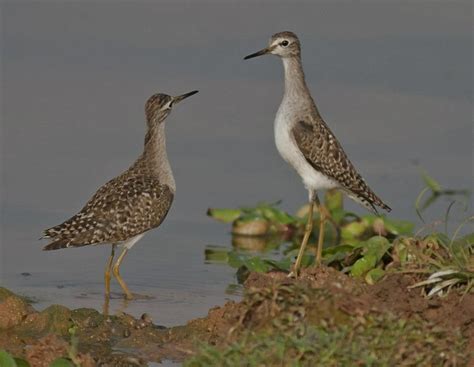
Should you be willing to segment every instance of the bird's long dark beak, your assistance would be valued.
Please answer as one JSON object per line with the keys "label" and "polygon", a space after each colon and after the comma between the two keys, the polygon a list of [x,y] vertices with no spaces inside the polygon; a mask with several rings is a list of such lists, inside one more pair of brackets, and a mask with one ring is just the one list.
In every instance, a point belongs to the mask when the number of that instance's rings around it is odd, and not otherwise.
{"label": "bird's long dark beak", "polygon": [[187,98],[199,92],[196,90],[189,92],[179,96],[174,97],[173,100],[174,103],[178,103]]}
{"label": "bird's long dark beak", "polygon": [[245,60],[256,57],[264,55],[269,53],[270,51],[271,53],[271,49],[267,47],[259,51],[249,55],[245,56],[244,59]]}

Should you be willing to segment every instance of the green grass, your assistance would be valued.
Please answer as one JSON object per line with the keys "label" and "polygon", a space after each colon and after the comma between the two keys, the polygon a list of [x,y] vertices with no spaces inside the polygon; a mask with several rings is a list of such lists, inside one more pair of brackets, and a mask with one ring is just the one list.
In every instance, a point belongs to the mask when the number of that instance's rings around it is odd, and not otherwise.
{"label": "green grass", "polygon": [[185,367],[226,366],[383,366],[462,366],[467,364],[467,357],[463,352],[465,345],[460,335],[455,332],[449,333],[415,317],[409,320],[401,319],[388,313],[352,316],[343,313],[335,308],[330,296],[322,290],[318,290],[296,285],[281,285],[276,288],[251,290],[246,295],[244,301],[246,309],[242,315],[241,322],[235,329],[227,342],[220,346],[201,345],[198,354],[184,363]]}

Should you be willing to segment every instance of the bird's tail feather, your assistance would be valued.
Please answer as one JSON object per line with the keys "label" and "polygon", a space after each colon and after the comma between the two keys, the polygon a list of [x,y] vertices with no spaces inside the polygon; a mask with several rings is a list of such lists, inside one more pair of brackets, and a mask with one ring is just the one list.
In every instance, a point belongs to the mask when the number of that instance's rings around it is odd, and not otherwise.
{"label": "bird's tail feather", "polygon": [[44,251],[55,250],[69,247],[70,245],[70,240],[66,239],[58,239],[50,243],[44,247],[43,248]]}

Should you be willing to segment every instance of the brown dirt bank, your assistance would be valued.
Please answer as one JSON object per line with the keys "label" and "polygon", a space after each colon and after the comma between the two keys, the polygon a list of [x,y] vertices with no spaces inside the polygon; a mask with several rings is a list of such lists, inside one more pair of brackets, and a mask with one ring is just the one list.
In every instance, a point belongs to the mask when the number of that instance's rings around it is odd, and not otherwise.
{"label": "brown dirt bank", "polygon": [[[41,312],[37,311],[23,299],[5,289],[0,289],[0,349],[5,349],[14,355],[27,358],[33,366],[43,366],[38,361],[65,355],[71,340],[70,329],[75,324],[80,357],[92,365],[119,366],[145,365],[150,361],[158,362],[163,359],[181,361],[194,354],[198,343],[220,345],[236,338],[235,330],[240,327],[252,327],[268,320],[258,315],[268,314],[269,310],[261,310],[266,304],[254,303],[249,313],[249,302],[229,302],[222,306],[211,309],[206,317],[189,321],[185,326],[166,328],[154,325],[146,315],[138,320],[127,314],[106,316],[93,309],[70,310],[61,306],[51,306]],[[266,274],[252,273],[245,282],[245,288],[250,292],[261,289],[271,290],[286,284],[325,289],[319,302],[325,303],[324,293],[331,297],[331,304],[327,312],[337,312],[339,317],[378,314],[389,312],[406,319],[417,317],[436,325],[450,333],[459,330],[468,343],[467,350],[474,350],[474,294],[466,294],[463,298],[453,291],[445,298],[425,299],[417,289],[406,289],[416,281],[411,275],[393,274],[371,287],[353,279],[332,268],[323,267],[318,269],[305,269],[298,280],[288,279],[283,272],[271,272]],[[51,334],[55,335],[55,340],[44,338],[52,338]],[[318,307],[319,312],[325,307]]]}

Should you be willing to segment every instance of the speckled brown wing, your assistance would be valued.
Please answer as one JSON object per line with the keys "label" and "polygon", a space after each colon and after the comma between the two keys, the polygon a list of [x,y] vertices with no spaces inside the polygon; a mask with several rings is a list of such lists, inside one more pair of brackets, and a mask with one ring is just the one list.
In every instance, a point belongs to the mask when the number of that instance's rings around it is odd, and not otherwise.
{"label": "speckled brown wing", "polygon": [[166,216],[171,206],[174,194],[167,185],[161,184],[156,178],[138,174],[134,175],[129,172],[111,180],[101,187],[80,212],[60,225],[51,228],[43,232],[46,238],[53,238],[53,242],[45,247],[45,250],[80,246],[103,243],[117,243],[128,239],[160,225]]}
{"label": "speckled brown wing", "polygon": [[317,123],[312,123],[304,121],[298,121],[293,128],[292,133],[299,148],[303,154],[307,162],[318,171],[338,182],[348,195],[360,202],[369,209],[376,212],[376,205],[388,211],[392,210],[387,205],[382,202],[368,186],[349,160],[342,147],[325,123],[322,120]]}

